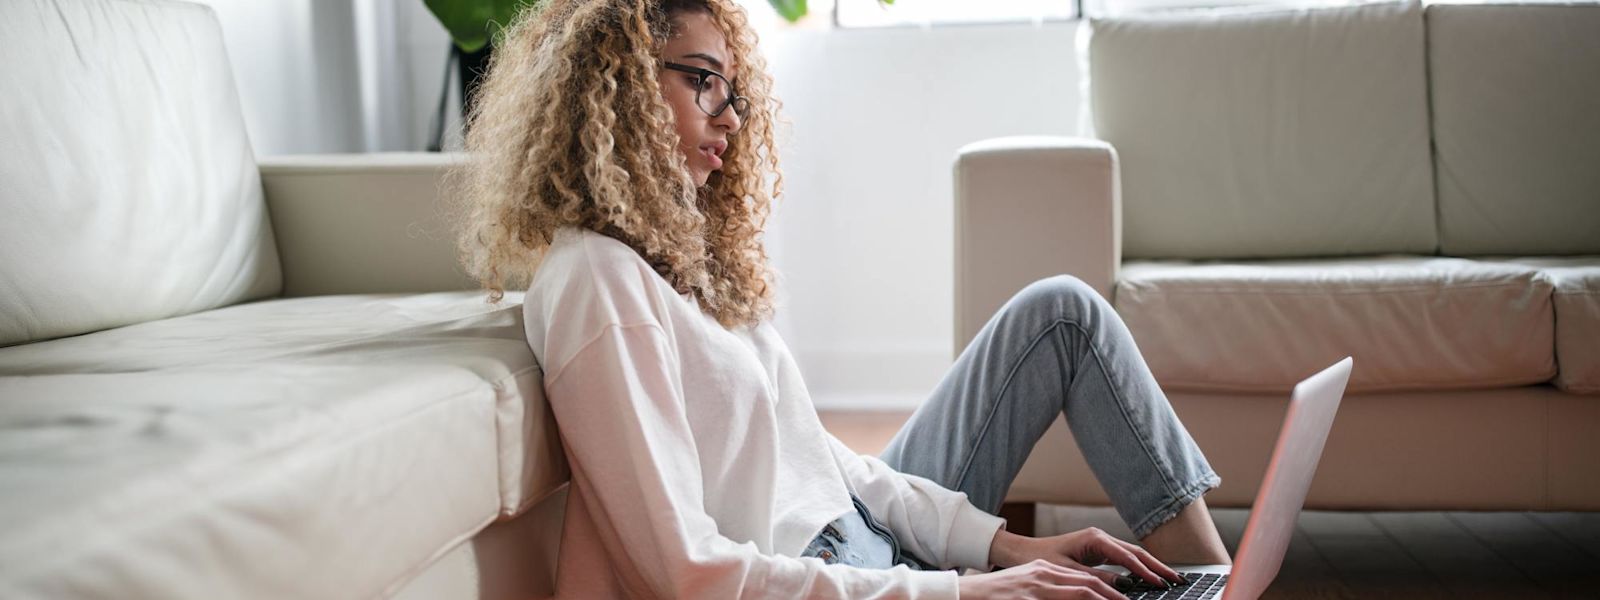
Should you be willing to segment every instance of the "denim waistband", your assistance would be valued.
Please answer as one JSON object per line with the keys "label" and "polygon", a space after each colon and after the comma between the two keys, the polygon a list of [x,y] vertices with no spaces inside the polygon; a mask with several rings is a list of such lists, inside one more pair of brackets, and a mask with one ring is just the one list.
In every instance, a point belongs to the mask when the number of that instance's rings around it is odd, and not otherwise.
{"label": "denim waistband", "polygon": [[842,564],[864,568],[889,569],[898,564],[903,564],[915,570],[927,570],[927,565],[902,550],[893,532],[878,522],[859,498],[852,494],[851,498],[856,510],[840,517],[827,525],[811,542],[802,555],[821,559],[828,564]]}

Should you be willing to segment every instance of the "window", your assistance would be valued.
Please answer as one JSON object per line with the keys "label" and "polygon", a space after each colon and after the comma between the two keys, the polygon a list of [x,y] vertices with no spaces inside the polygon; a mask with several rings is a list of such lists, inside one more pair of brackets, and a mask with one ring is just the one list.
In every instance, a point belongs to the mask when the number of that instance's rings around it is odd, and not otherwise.
{"label": "window", "polygon": [[1065,20],[1075,18],[1077,14],[1076,5],[1079,0],[898,0],[892,5],[881,5],[878,0],[836,0],[834,7],[835,24],[843,28],[854,28],[987,23],[1018,23]]}
{"label": "window", "polygon": [[1271,5],[1289,7],[1355,3],[1363,0],[897,0],[891,5],[881,4],[879,0],[814,0],[810,3],[813,14],[832,12],[835,25],[842,28],[852,28],[1037,22],[1069,20],[1085,14],[1095,17],[1114,16],[1171,10]]}
{"label": "window", "polygon": [[1310,7],[1354,4],[1366,0],[1085,0],[1084,12],[1094,17],[1113,16],[1174,10],[1271,6],[1285,8]]}

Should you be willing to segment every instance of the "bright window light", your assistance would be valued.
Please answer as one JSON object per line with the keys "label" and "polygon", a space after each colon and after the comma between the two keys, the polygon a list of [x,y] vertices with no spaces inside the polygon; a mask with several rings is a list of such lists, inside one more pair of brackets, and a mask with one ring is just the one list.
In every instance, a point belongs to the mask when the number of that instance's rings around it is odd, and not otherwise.
{"label": "bright window light", "polygon": [[1075,17],[1073,0],[898,0],[893,5],[884,5],[875,0],[837,0],[836,11],[838,26],[847,28],[938,25],[951,24],[1036,22],[1071,19]]}

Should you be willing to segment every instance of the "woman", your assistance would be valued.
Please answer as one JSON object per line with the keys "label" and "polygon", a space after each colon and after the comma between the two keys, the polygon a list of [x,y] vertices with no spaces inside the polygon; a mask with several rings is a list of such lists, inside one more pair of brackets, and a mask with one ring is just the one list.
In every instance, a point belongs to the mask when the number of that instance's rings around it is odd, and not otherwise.
{"label": "woman", "polygon": [[[822,428],[789,352],[770,323],[772,290],[760,233],[781,184],[774,152],[771,83],[742,12],[726,0],[556,0],[512,25],[494,59],[467,138],[470,161],[458,176],[459,196],[467,201],[462,247],[467,265],[497,300],[507,280],[530,281],[523,308],[528,341],[544,370],[544,383],[573,473],[558,569],[558,594],[569,597],[821,597],[1112,598],[1133,582],[1090,566],[1113,562],[1154,583],[1181,578],[1161,561],[1228,562],[1200,495],[1220,482],[1166,403],[1122,323],[1094,292],[1070,277],[1045,280],[1021,292],[987,325],[880,458],[855,455]],[[993,514],[1035,441],[1062,410],[1121,514],[1150,551],[1092,529],[1044,539],[1010,534]],[[1002,570],[958,577],[951,569],[963,568]]]}

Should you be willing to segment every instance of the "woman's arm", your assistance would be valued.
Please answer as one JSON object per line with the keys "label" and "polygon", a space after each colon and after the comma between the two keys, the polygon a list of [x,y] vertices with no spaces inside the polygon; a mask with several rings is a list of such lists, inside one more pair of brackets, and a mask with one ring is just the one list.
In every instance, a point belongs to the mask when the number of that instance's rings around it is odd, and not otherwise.
{"label": "woman's arm", "polygon": [[695,443],[685,412],[679,367],[663,330],[656,324],[609,325],[547,376],[546,388],[574,473],[575,485],[584,489],[585,512],[595,516],[606,554],[613,559],[613,567],[630,594],[644,597],[763,598],[875,598],[879,597],[956,598],[958,581],[954,573],[861,569],[840,565],[825,565],[821,559],[763,555],[750,543],[738,543],[719,534],[716,522],[705,512],[702,479]]}
{"label": "woman's arm", "polygon": [[919,557],[937,562],[942,568],[969,567],[986,570],[995,565],[1007,570],[962,578],[962,589],[974,597],[1001,596],[1028,597],[1032,592],[1050,598],[1068,588],[1094,590],[1088,597],[1119,597],[1112,588],[1124,589],[1133,583],[1129,578],[1091,567],[1111,563],[1129,568],[1134,574],[1158,586],[1165,579],[1176,583],[1182,577],[1137,546],[1120,541],[1094,528],[1042,539],[1014,534],[1001,529],[1005,521],[971,505],[964,493],[949,490],[928,479],[895,471],[876,457],[856,454],[830,434],[830,442],[867,507],[890,527],[906,547]]}
{"label": "woman's arm", "polygon": [[829,443],[856,491],[871,512],[893,531],[903,546],[917,556],[942,568],[964,567],[986,569],[990,566],[990,550],[993,540],[1005,521],[972,505],[964,493],[949,490],[928,479],[896,471],[877,457],[858,454],[829,433]]}

